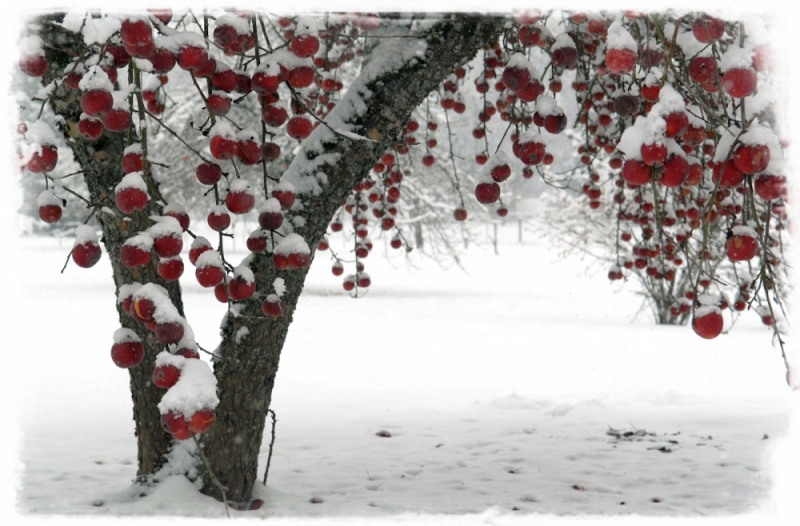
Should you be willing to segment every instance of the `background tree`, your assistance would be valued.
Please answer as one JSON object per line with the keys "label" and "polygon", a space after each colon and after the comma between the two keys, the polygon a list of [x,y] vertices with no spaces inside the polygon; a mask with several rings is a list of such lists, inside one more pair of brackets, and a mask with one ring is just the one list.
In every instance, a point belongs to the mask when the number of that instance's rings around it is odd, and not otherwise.
{"label": "background tree", "polygon": [[[759,30],[703,15],[619,13],[518,12],[513,18],[459,14],[370,14],[283,18],[233,10],[200,13],[159,10],[117,16],[79,11],[45,15],[31,21],[20,43],[20,70],[44,84],[35,98],[49,107],[19,129],[20,165],[45,182],[38,213],[46,223],[58,222],[64,196],[86,205],[85,225],[78,226],[70,260],[79,266],[94,266],[104,245],[112,264],[121,328],[115,333],[112,360],[129,371],[139,449],[139,482],[156,482],[175,440],[198,440],[196,467],[186,474],[204,479],[203,491],[241,507],[250,505],[265,422],[283,344],[312,258],[330,248],[329,235],[344,233],[347,252],[332,253],[334,274],[343,276],[343,289],[357,296],[372,284],[363,264],[376,245],[370,236],[384,236],[393,248],[453,246],[470,214],[484,220],[505,216],[527,180],[574,189],[582,172],[590,208],[615,223],[613,279],[639,274],[651,297],[676,307],[679,320],[692,316],[694,331],[704,338],[715,338],[723,329],[721,292],[734,290],[745,307],[757,310],[781,344],[782,230],[785,226],[782,150],[769,119],[769,68]],[[199,283],[228,305],[219,345],[211,351],[199,345],[184,315],[180,285],[184,233],[193,239],[188,255]],[[231,219],[257,215],[259,225],[245,240],[251,254],[237,264],[228,257],[233,240],[243,241]],[[55,129],[59,131],[80,170],[85,190],[61,167]],[[205,219],[214,242],[193,232],[187,208]],[[213,373],[199,353],[212,354]]]}

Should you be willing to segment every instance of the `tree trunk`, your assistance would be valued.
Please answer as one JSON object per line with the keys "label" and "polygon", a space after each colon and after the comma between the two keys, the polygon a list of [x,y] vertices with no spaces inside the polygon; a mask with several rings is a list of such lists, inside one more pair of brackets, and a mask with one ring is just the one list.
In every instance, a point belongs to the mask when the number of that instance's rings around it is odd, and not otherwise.
{"label": "tree trunk", "polygon": [[[215,366],[220,402],[217,421],[202,438],[201,445],[217,478],[227,489],[227,500],[243,504],[248,503],[257,477],[257,462],[281,351],[307,271],[276,271],[268,255],[256,255],[250,267],[256,275],[257,289],[266,293],[277,276],[284,277],[286,284],[286,295],[282,298],[285,310],[281,318],[267,319],[261,314],[258,300],[247,301],[239,318],[228,318],[223,328],[224,338],[220,349],[222,358]],[[399,137],[404,125],[413,111],[455,67],[468,61],[483,46],[492,42],[502,27],[500,18],[472,15],[445,16],[428,34],[426,54],[414,58],[397,70],[370,81],[365,86],[372,94],[367,102],[367,110],[355,120],[362,134],[373,141],[353,140],[341,135],[324,143],[325,153],[340,153],[338,161],[314,168],[325,171],[329,183],[319,195],[302,194],[304,226],[297,229],[314,252],[334,214],[354,185],[365,177],[374,163]],[[206,481],[203,491],[220,498],[219,491],[203,470]],[[247,326],[248,335],[237,343],[235,336],[242,326]],[[319,155],[302,149],[296,156],[301,159]]]}
{"label": "tree trunk", "polygon": [[[64,118],[59,127],[71,149],[75,159],[83,171],[83,175],[90,193],[87,214],[91,212],[102,228],[102,242],[111,262],[112,274],[117,290],[124,284],[154,282],[165,288],[178,311],[184,315],[179,282],[166,282],[154,272],[156,256],[151,265],[130,270],[122,264],[119,258],[120,250],[125,240],[149,227],[149,215],[162,215],[162,207],[151,197],[146,210],[124,217],[115,209],[114,188],[124,176],[121,162],[128,134],[106,132],[95,141],[87,141],[76,130],[82,112],[78,92],[61,84],[51,95],[50,106],[56,115]],[[164,349],[152,332],[146,330],[123,311],[121,305],[116,304],[121,326],[132,330],[137,333],[145,347],[145,355],[141,364],[129,370],[136,435],[138,440],[138,461],[137,480],[144,483],[164,465],[166,455],[173,442],[173,438],[162,430],[160,423],[160,412],[156,406],[165,392],[151,383],[156,355]],[[80,56],[75,35],[54,24],[64,19],[62,13],[40,17],[41,33],[50,67],[42,83],[46,84],[63,77],[64,70],[73,58]],[[151,189],[157,189],[157,183],[149,176],[144,176]]]}

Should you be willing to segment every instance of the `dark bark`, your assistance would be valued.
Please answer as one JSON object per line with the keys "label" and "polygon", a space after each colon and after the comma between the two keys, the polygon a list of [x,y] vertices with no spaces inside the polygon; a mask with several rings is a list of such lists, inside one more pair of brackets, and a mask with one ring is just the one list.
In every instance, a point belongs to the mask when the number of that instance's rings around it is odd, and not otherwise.
{"label": "dark bark", "polygon": [[[76,130],[82,112],[78,92],[61,84],[51,95],[50,106],[56,115],[64,118],[60,129],[71,148],[76,161],[80,166],[90,194],[86,216],[92,211],[102,230],[102,242],[111,261],[112,275],[118,291],[123,284],[156,282],[166,289],[179,312],[184,315],[179,282],[168,282],[160,278],[154,270],[156,261],[144,268],[129,269],[122,264],[119,258],[120,249],[128,238],[148,228],[152,224],[149,215],[161,215],[161,207],[151,195],[147,210],[123,217],[116,208],[114,201],[114,188],[124,175],[121,165],[122,153],[127,144],[127,134],[106,132],[96,141],[87,141]],[[165,460],[164,456],[173,442],[173,438],[162,430],[157,405],[165,392],[151,383],[156,355],[164,349],[152,333],[131,318],[117,305],[121,326],[133,330],[141,339],[145,347],[145,357],[138,366],[129,369],[135,427],[138,444],[138,481],[144,482],[161,468]],[[62,77],[64,68],[84,51],[75,35],[54,24],[63,19],[63,14],[52,14],[38,18],[42,28],[39,34],[44,41],[50,68],[42,83],[46,84]],[[153,188],[158,188],[154,180],[146,175],[145,180]],[[114,214],[103,212],[103,206]]]}
{"label": "dark bark", "polygon": [[[253,486],[257,479],[257,462],[281,351],[305,279],[306,271],[276,271],[268,255],[259,255],[250,266],[257,278],[257,290],[268,293],[276,276],[285,278],[284,315],[276,319],[264,319],[257,300],[247,301],[239,318],[230,318],[223,328],[223,341],[220,349],[223,359],[215,365],[220,401],[217,420],[202,439],[201,444],[215,474],[227,489],[229,500],[242,503],[250,501]],[[428,44],[425,56],[411,61],[398,70],[376,79],[367,86],[373,95],[367,102],[368,109],[356,122],[359,133],[373,141],[352,140],[339,136],[325,145],[325,153],[339,153],[339,162],[323,167],[330,182],[318,196],[302,195],[302,215],[307,221],[298,231],[314,251],[336,211],[355,184],[366,176],[374,163],[399,137],[412,112],[456,67],[472,58],[481,47],[495,41],[502,27],[501,18],[465,14],[445,16],[426,37]],[[220,498],[217,488],[207,479],[203,490]],[[237,345],[235,335],[245,325],[250,333]],[[304,149],[297,156],[308,155]]]}

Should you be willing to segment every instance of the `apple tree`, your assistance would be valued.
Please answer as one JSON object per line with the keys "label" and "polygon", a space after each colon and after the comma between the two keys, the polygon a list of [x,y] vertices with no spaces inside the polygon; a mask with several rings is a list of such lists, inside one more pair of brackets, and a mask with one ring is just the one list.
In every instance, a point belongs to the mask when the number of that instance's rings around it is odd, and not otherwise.
{"label": "apple tree", "polygon": [[[129,370],[138,448],[138,482],[154,483],[176,441],[197,440],[197,468],[188,475],[201,478],[204,492],[246,508],[257,478],[257,460],[282,348],[311,260],[327,252],[346,292],[357,295],[372,284],[363,264],[375,247],[370,235],[386,237],[395,250],[422,244],[425,234],[446,244],[463,234],[467,219],[485,222],[507,214],[526,179],[578,192],[590,235],[610,238],[611,280],[639,277],[677,320],[688,320],[701,338],[715,338],[723,331],[726,314],[754,310],[770,328],[782,352],[786,176],[770,85],[773,73],[762,22],[728,21],[701,13],[583,13],[526,11],[509,16],[462,14],[333,14],[281,17],[234,9],[175,13],[168,9],[119,14],[77,11],[41,15],[29,21],[20,40],[20,71],[42,81],[34,102],[40,105],[36,118],[19,124],[19,166],[46,187],[37,200],[39,217],[50,224],[60,220],[64,198],[85,206],[84,223],[76,228],[69,263],[90,268],[107,252],[116,289],[120,327],[113,331],[112,362]],[[184,312],[179,279],[187,267],[181,254],[187,254],[198,282],[228,306],[216,345],[198,343]],[[250,216],[259,223],[243,242],[251,253],[240,262],[231,259],[232,219]],[[79,171],[60,169],[58,143],[67,144]],[[328,240],[335,235],[347,236],[349,253],[333,254]],[[201,214],[214,236],[210,240],[192,231],[191,222]],[[211,353],[213,369],[200,356],[200,351]],[[797,374],[787,373],[790,385],[797,386]]]}

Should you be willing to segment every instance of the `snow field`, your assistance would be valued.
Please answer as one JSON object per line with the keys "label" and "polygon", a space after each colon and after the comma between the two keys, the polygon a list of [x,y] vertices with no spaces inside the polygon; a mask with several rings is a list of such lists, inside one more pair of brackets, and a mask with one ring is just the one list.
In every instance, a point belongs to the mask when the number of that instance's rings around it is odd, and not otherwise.
{"label": "snow field", "polygon": [[[365,298],[353,300],[343,293],[325,252],[318,252],[286,342],[273,399],[278,421],[268,487],[256,489],[265,506],[241,517],[369,517],[386,519],[419,512],[429,518],[448,513],[515,522],[515,515],[539,514],[576,515],[715,516],[772,510],[774,450],[787,435],[793,400],[783,381],[782,363],[763,326],[743,318],[731,334],[706,343],[686,328],[652,326],[644,313],[632,322],[641,299],[607,282],[600,264],[594,276],[586,276],[587,261],[561,260],[547,247],[511,245],[516,230],[508,228],[498,256],[473,248],[464,259],[468,273],[422,261],[416,270],[392,269],[399,262],[375,257],[364,261],[375,278]],[[19,319],[19,330],[18,351],[21,355],[19,423],[22,429],[19,511],[26,514],[223,517],[223,506],[198,494],[186,479],[173,477],[137,500],[130,485],[136,471],[136,448],[126,374],[111,363],[109,352],[115,328],[114,292],[106,260],[87,270],[70,265],[64,275],[58,273],[70,247],[56,240],[20,239],[20,252],[30,276],[24,302],[38,314]],[[183,283],[187,317],[201,346],[213,349],[224,308],[187,273]],[[269,447],[265,440],[259,469],[262,476]],[[607,434],[612,429],[634,434],[620,439]]]}

